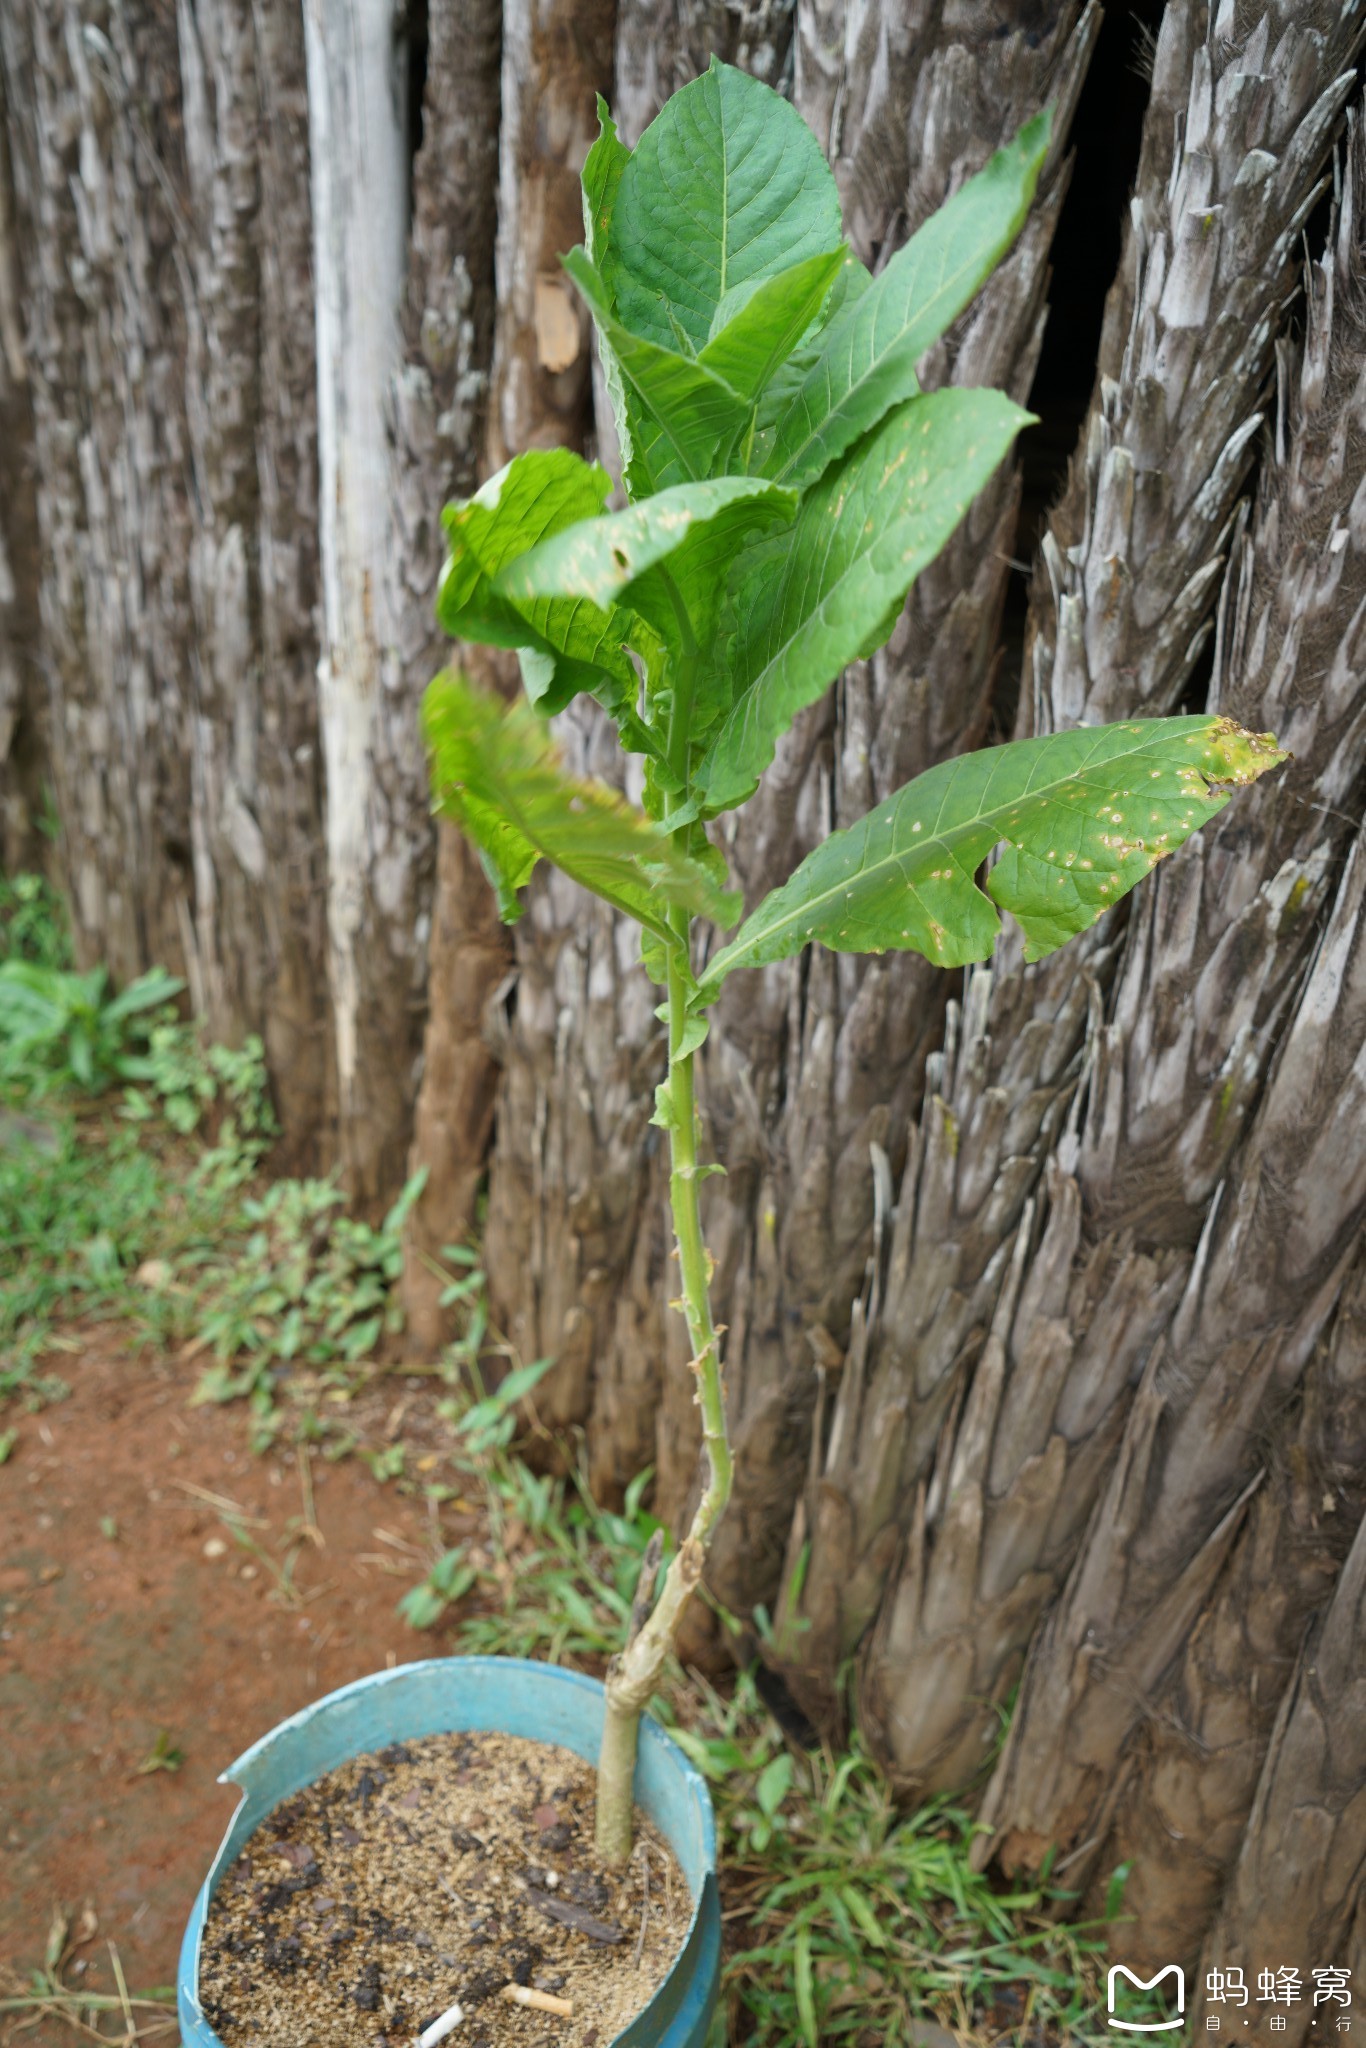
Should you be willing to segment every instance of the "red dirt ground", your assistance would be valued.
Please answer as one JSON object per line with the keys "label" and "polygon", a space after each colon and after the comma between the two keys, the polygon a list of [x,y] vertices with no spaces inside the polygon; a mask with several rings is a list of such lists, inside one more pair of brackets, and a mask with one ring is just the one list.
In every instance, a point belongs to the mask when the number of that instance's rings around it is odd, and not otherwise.
{"label": "red dirt ground", "polygon": [[[40,1963],[54,1907],[94,1907],[99,1932],[80,1952],[87,1969],[70,1982],[112,1991],[107,1939],[117,1944],[131,1989],[174,1982],[178,1943],[194,1896],[232,1810],[234,1794],[214,1779],[247,1745],[308,1700],[362,1674],[433,1650],[397,1617],[396,1598],[422,1575],[426,1532],[421,1506],[374,1481],[358,1461],[309,1460],[320,1544],[304,1536],[304,1481],[293,1451],[253,1458],[239,1409],[188,1408],[194,1372],[119,1355],[96,1336],[82,1361],[67,1368],[71,1397],[19,1422],[19,1441],[0,1473],[0,1964],[25,1973]],[[243,1509],[259,1553],[241,1547],[205,1492]],[[179,1770],[137,1774],[162,1730],[184,1759]],[[281,1591],[277,1569],[294,1556],[294,1594]],[[28,2044],[59,2039],[46,2025],[21,2035]]]}

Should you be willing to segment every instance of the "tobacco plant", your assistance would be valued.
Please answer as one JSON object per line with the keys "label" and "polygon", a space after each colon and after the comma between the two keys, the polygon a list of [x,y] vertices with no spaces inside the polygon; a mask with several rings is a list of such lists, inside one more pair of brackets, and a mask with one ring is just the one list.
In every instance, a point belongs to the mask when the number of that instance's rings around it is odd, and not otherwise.
{"label": "tobacco plant", "polygon": [[[661,988],[669,1052],[653,1115],[671,1145],[670,1199],[707,1465],[700,1503],[654,1603],[609,1669],[599,1786],[598,1851],[615,1865],[630,1851],[636,1735],[731,1489],[731,1455],[698,1192],[717,1165],[700,1159],[693,1065],[725,978],[819,944],[842,951],[916,950],[946,969],[988,957],[1008,910],[1034,960],[1087,928],[1244,785],[1281,759],[1274,742],[1211,716],[1136,720],[1018,742],[944,761],[818,847],[718,945],[742,913],[709,826],[751,796],[788,727],[841,673],[888,640],[912,581],[942,548],[1030,416],[998,391],[919,388],[916,367],[1006,252],[1024,220],[1049,143],[1049,115],[1038,116],[873,276],[843,242],[836,185],[819,146],[796,112],[770,89],[718,62],[671,99],[631,154],[600,101],[600,132],[583,169],[585,242],[562,260],[593,316],[621,449],[626,508],[609,509],[613,480],[570,450],[529,450],[444,516],[450,544],[437,609],[452,637],[517,651],[525,696],[510,704],[449,671],[432,682],[423,705],[436,805],[474,840],[509,921],[539,859],[551,862],[639,926],[643,968]],[[563,770],[546,721],[582,692],[597,700],[640,765],[640,803]]]}

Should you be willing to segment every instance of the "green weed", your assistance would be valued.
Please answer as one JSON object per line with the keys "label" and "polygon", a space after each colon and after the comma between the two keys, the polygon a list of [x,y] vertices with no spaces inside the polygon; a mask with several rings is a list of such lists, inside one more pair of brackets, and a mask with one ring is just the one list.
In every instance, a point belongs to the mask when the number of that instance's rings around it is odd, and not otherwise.
{"label": "green weed", "polygon": [[[346,1215],[344,1196],[333,1180],[280,1181],[240,1203],[236,1230],[219,1251],[201,1261],[193,1277],[195,1339],[215,1354],[194,1398],[197,1403],[248,1399],[255,1413],[258,1445],[268,1441],[284,1425],[275,1397],[283,1377],[303,1368],[300,1385],[351,1391],[359,1368],[382,1339],[403,1327],[395,1284],[402,1272],[404,1222],[424,1183],[425,1173],[414,1175],[378,1228]],[[376,1477],[398,1477],[404,1465],[403,1445],[374,1454],[383,1464]]]}
{"label": "green weed", "polygon": [[[260,1040],[235,1048],[203,1045],[196,1027],[177,1018],[167,1000],[180,986],[158,970],[111,997],[103,970],[79,976],[63,966],[53,903],[43,889],[9,885],[0,899],[0,931],[10,948],[0,965],[0,1097],[26,1106],[0,1110],[0,1395],[22,1390],[35,1401],[61,1394],[60,1381],[39,1378],[38,1360],[63,1344],[56,1325],[77,1315],[125,1319],[158,1343],[189,1342],[213,1357],[198,1398],[250,1402],[259,1446],[284,1427],[275,1387],[290,1372],[346,1390],[400,1316],[394,1283],[401,1272],[403,1223],[423,1184],[417,1175],[378,1228],[352,1218],[334,1181],[284,1181],[253,1187],[275,1131]],[[380,1455],[396,1475],[405,1457],[402,1445]]]}
{"label": "green weed", "polygon": [[174,1014],[169,1006],[184,985],[158,969],[139,977],[118,995],[111,992],[107,970],[102,967],[83,973],[11,957],[0,964],[0,1086],[9,1097],[35,1098],[66,1087],[97,1095],[117,1080],[138,1081],[148,1073],[146,1052],[154,1022],[166,1023]]}
{"label": "green weed", "polygon": [[11,878],[0,874],[0,962],[23,961],[47,968],[64,969],[72,964],[69,923],[61,896],[43,876],[35,873],[21,873]]}
{"label": "green weed", "polygon": [[184,1761],[184,1752],[173,1743],[168,1730],[162,1729],[157,1734],[149,1753],[136,1767],[133,1775],[147,1776],[162,1772],[174,1774],[179,1771]]}

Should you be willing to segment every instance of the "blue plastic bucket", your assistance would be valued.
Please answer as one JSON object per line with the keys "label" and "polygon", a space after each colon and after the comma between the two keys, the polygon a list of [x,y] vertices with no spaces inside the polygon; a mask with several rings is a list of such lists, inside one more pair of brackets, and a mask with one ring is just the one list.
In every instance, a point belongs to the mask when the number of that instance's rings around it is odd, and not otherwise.
{"label": "blue plastic bucket", "polygon": [[[183,2048],[223,2048],[197,1998],[200,1945],[208,1907],[220,1877],[267,1814],[285,1799],[351,1759],[401,1740],[464,1730],[489,1730],[568,1748],[590,1762],[596,1762],[603,1712],[603,1687],[584,1675],[533,1662],[502,1658],[457,1657],[410,1664],[354,1682],[290,1717],[245,1752],[219,1779],[242,1788],[241,1802],[194,1905],[182,1945],[178,1977],[178,2009]],[[642,2012],[615,2038],[614,2048],[703,2048],[719,1987],[721,1945],[713,1812],[705,1781],[663,1729],[648,1719],[642,1721],[635,1785],[636,1803],[670,1843],[693,1896],[694,1911],[686,1941],[668,1977]]]}

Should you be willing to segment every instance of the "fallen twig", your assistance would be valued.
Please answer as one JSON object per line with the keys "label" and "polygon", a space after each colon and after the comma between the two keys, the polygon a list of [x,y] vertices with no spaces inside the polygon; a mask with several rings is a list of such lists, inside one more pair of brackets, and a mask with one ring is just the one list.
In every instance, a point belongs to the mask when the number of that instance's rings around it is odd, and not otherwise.
{"label": "fallen twig", "polygon": [[227,1497],[191,1482],[175,1477],[170,1483],[174,1486],[217,1510],[226,1520],[239,1522],[244,1526],[269,1527],[268,1520],[252,1513]]}

